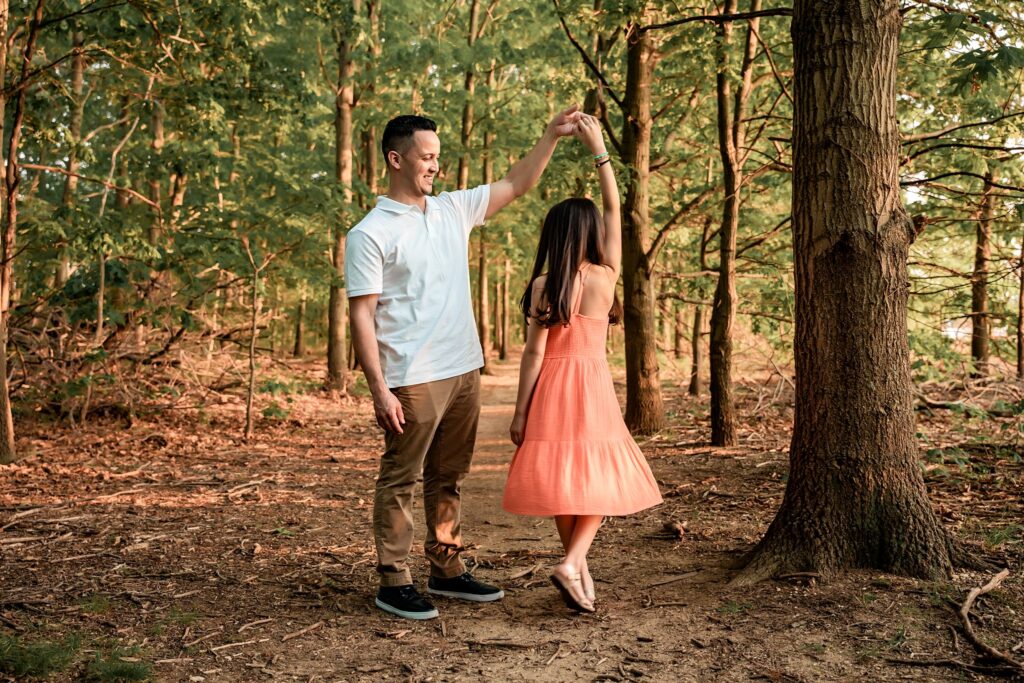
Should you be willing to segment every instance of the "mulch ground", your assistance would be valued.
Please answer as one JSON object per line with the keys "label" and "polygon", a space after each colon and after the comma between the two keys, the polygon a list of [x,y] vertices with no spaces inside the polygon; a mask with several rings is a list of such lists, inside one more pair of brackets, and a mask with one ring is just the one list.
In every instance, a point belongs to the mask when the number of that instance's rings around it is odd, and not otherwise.
{"label": "mulch ground", "polygon": [[[317,392],[276,395],[251,442],[242,441],[239,397],[212,397],[201,405],[155,409],[131,423],[97,419],[80,428],[41,419],[19,421],[21,448],[32,455],[0,470],[0,635],[23,644],[77,638],[71,661],[50,680],[116,680],[117,673],[160,681],[274,681],[636,680],[715,681],[981,680],[999,672],[966,641],[955,613],[969,589],[984,584],[992,574],[960,572],[949,581],[921,581],[859,570],[824,584],[812,576],[795,576],[740,590],[728,586],[734,562],[759,539],[780,503],[786,480],[792,389],[778,374],[750,373],[739,387],[742,445],[728,450],[708,447],[706,397],[690,398],[666,382],[671,428],[641,443],[665,494],[665,504],[638,515],[608,520],[597,537],[592,562],[600,602],[597,615],[569,614],[546,579],[545,567],[558,558],[558,539],[550,520],[514,517],[500,510],[501,487],[512,449],[506,435],[515,395],[516,365],[510,361],[485,380],[479,452],[464,491],[466,558],[480,578],[504,586],[506,600],[481,606],[439,600],[440,619],[419,624],[387,616],[372,606],[375,578],[369,511],[381,440],[366,397],[337,401]],[[1018,660],[1024,659],[1024,585],[1019,576],[1024,550],[1024,465],[1021,460],[1021,417],[979,416],[967,411],[939,409],[919,413],[921,457],[934,506],[950,529],[1012,572],[999,588],[978,599],[971,614],[979,638]],[[316,366],[305,362],[275,369],[309,387],[318,381]],[[426,579],[426,563],[416,558],[417,581]]]}

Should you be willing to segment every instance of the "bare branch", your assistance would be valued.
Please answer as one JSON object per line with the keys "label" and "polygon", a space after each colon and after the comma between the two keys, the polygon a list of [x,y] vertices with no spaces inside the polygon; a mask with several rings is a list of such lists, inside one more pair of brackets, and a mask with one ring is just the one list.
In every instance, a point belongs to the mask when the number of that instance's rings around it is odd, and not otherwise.
{"label": "bare branch", "polygon": [[689,23],[698,22],[726,23],[736,21],[740,21],[773,16],[785,16],[790,17],[794,14],[792,8],[778,8],[745,13],[726,14],[693,16],[662,23],[639,27],[639,31],[644,32],[672,27]]}
{"label": "bare branch", "polygon": [[682,206],[663,226],[659,231],[646,255],[646,261],[653,267],[669,235],[683,219],[697,209],[718,190],[718,186],[705,189],[697,196]]}
{"label": "bare branch", "polygon": [[938,138],[955,131],[975,127],[990,125],[1006,119],[1022,116],[1024,116],[1024,111],[1007,114],[990,120],[949,126],[949,127],[933,132],[903,135],[902,144],[908,144]]}
{"label": "bare branch", "polygon": [[558,0],[552,0],[561,25],[566,35],[572,44],[579,53],[585,64],[594,74],[616,104],[622,109],[623,105],[621,98],[615,94],[606,78],[602,72],[593,61],[584,48],[573,35],[565,20]]}
{"label": "bare branch", "polygon": [[105,180],[71,172],[65,169],[59,167],[35,164],[24,162],[18,164],[22,168],[45,171],[79,178],[88,182],[93,182],[117,191],[125,192],[148,205],[160,212],[160,207],[158,203],[153,201],[147,197],[132,189],[127,187],[119,187],[115,184],[107,182]]}

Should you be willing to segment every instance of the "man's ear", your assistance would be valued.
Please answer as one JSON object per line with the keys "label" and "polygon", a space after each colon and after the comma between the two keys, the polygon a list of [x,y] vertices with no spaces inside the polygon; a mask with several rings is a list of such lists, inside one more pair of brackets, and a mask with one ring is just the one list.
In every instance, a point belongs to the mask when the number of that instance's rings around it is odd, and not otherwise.
{"label": "man's ear", "polygon": [[397,171],[400,167],[401,155],[395,150],[390,150],[387,155],[387,161],[389,166]]}

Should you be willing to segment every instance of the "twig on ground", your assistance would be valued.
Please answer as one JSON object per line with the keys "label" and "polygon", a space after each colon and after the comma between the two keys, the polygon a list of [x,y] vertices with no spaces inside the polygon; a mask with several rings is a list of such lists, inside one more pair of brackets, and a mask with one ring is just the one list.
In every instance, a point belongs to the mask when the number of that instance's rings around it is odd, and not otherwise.
{"label": "twig on ground", "polygon": [[256,643],[260,641],[254,640],[248,640],[233,643],[229,643],[222,645],[210,648],[210,652],[217,652],[226,649],[248,645]]}
{"label": "twig on ground", "polygon": [[187,643],[185,643],[184,647],[190,647],[214,637],[223,631],[223,627],[221,627],[207,635],[191,641]]}
{"label": "twig on ground", "polygon": [[281,642],[285,642],[292,639],[299,637],[319,628],[325,624],[322,620],[298,631],[284,635]]}
{"label": "twig on ground", "polygon": [[253,621],[245,624],[240,627],[237,632],[240,633],[250,628],[260,625],[268,623],[275,620],[272,618],[265,618],[259,620]]}
{"label": "twig on ground", "polygon": [[542,563],[538,562],[529,568],[518,572],[510,576],[509,575],[509,580],[513,580],[529,576],[543,567]]}
{"label": "twig on ground", "polygon": [[651,588],[667,585],[687,578],[699,573],[702,570],[698,569],[683,574],[677,575],[661,581],[650,584],[646,587]]}

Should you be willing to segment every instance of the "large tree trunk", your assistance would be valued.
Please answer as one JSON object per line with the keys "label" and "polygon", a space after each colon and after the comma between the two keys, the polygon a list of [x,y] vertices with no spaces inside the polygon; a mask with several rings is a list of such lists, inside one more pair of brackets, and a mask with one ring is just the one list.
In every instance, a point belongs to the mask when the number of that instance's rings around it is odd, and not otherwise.
{"label": "large tree trunk", "polygon": [[[328,315],[327,386],[330,390],[345,393],[348,371],[346,315],[347,301],[345,288],[337,283],[343,281],[347,216],[353,200],[352,184],[353,176],[353,136],[352,113],[354,106],[354,90],[353,86],[354,62],[352,57],[354,32],[346,30],[336,32],[338,68],[335,103],[335,169],[336,179],[342,188],[345,208],[335,227],[332,260],[336,282],[330,286]],[[361,0],[352,0],[350,26],[360,12]]]}
{"label": "large tree trunk", "polygon": [[974,267],[972,281],[971,319],[972,323],[971,352],[973,366],[971,374],[974,378],[987,375],[988,369],[990,330],[988,295],[988,266],[991,255],[990,239],[994,209],[992,175],[989,171],[986,175],[982,201],[976,224],[976,243]]}
{"label": "large tree trunk", "polygon": [[922,578],[948,577],[954,562],[966,559],[930,507],[918,459],[907,341],[908,249],[915,232],[902,204],[898,174],[900,142],[896,116],[896,69],[901,18],[899,0],[796,0],[792,28],[794,49],[793,212],[796,312],[795,352],[797,384],[795,420],[790,453],[790,473],[782,507],[735,583],[746,584],[784,572],[813,571],[827,577],[847,568],[870,568]]}
{"label": "large tree trunk", "polygon": [[[731,77],[730,69],[732,22],[723,22],[719,27],[717,89],[719,147],[723,165],[724,198],[722,224],[719,232],[720,248],[719,274],[712,307],[710,344],[711,442],[717,446],[733,446],[738,442],[737,425],[732,388],[732,344],[737,302],[736,281],[736,250],[741,198],[740,191],[743,181],[742,171],[745,143],[745,110],[752,83],[752,66],[757,46],[755,34],[759,19],[752,19],[749,26],[740,76],[740,83],[735,94],[734,110],[730,113]],[[736,13],[737,0],[726,0],[724,14]],[[756,12],[760,9],[760,0],[752,0],[749,11]]]}
{"label": "large tree trunk", "polygon": [[649,208],[650,148],[652,126],[650,89],[656,55],[651,34],[633,29],[627,36],[627,79],[624,101],[625,117],[622,141],[622,160],[630,175],[622,210],[622,234],[623,240],[622,267],[624,291],[625,356],[627,384],[625,420],[630,430],[638,434],[654,433],[665,427],[666,423],[660,384],[658,361],[656,352],[657,336],[654,323],[656,300],[653,284],[653,266],[646,257],[651,243]]}

